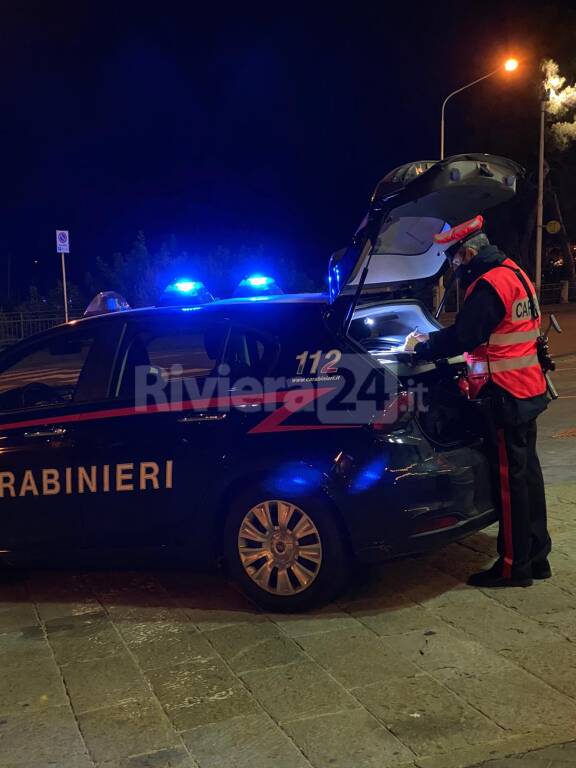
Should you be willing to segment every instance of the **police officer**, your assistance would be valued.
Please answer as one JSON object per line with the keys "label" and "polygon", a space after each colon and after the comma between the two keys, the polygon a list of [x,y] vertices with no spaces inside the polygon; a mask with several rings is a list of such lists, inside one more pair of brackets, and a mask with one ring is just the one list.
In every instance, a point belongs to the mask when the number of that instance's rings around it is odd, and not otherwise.
{"label": "police officer", "polygon": [[498,539],[498,559],[490,569],[470,576],[467,583],[479,587],[530,586],[534,579],[546,579],[552,575],[548,559],[551,543],[547,528],[547,516],[543,477],[536,449],[536,417],[547,408],[546,381],[537,357],[537,339],[540,334],[540,315],[534,289],[529,279],[517,264],[492,245],[483,231],[483,217],[477,217],[436,236],[436,242],[443,245],[466,290],[464,304],[453,325],[428,335],[415,332],[408,337],[406,346],[413,349],[419,359],[434,360],[467,353],[471,396],[490,397],[493,416],[491,440],[500,496],[500,523]]}

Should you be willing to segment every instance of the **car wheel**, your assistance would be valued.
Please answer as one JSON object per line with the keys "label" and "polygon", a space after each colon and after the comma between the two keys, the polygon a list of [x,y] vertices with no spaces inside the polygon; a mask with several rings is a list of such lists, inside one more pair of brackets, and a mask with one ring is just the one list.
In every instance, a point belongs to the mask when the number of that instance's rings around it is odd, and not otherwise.
{"label": "car wheel", "polygon": [[346,583],[349,571],[349,557],[340,526],[327,504],[317,499],[294,500],[269,498],[266,494],[252,494],[236,500],[227,520],[225,532],[225,550],[230,573],[245,593],[262,607],[279,611],[296,611],[331,600]]}

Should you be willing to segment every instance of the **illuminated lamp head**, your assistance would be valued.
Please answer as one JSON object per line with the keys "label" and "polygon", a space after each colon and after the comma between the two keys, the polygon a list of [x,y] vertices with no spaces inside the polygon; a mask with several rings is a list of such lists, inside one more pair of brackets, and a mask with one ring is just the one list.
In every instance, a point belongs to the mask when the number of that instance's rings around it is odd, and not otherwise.
{"label": "illuminated lamp head", "polygon": [[167,286],[164,291],[159,302],[159,306],[179,306],[181,307],[203,305],[214,301],[214,298],[206,288],[203,282],[191,280],[187,278],[180,278]]}
{"label": "illuminated lamp head", "polygon": [[274,278],[258,274],[245,277],[239,284],[234,293],[234,297],[251,297],[259,295],[274,295],[283,293],[281,289]]}
{"label": "illuminated lamp head", "polygon": [[129,310],[130,306],[122,295],[113,291],[99,292],[89,304],[82,316],[89,317],[122,311]]}

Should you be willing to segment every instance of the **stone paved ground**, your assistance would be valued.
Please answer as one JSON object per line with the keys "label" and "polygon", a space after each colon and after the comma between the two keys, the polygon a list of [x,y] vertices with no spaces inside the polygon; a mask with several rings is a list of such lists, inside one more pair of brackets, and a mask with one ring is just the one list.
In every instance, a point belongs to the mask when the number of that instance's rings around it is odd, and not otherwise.
{"label": "stone paved ground", "polygon": [[477,764],[534,768],[576,766],[576,704],[576,477],[576,439],[553,437],[562,429],[574,427],[571,372],[576,365],[565,362],[566,397],[543,422],[543,458],[550,484],[548,490],[555,546],[554,579],[525,590],[477,591],[464,585],[466,574],[490,563],[494,550],[494,529],[425,557],[407,559],[379,567],[366,582],[355,586],[337,604],[299,616],[268,615],[258,611],[219,577],[175,572],[33,572],[0,582],[0,768],[409,768],[455,768]]}

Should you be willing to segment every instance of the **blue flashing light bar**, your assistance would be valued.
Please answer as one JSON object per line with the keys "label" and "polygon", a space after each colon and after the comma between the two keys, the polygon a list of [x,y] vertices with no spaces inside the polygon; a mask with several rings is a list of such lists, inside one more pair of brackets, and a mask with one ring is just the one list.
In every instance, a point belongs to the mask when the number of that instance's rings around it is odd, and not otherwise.
{"label": "blue flashing light bar", "polygon": [[244,278],[239,284],[234,294],[235,297],[250,297],[256,295],[264,295],[282,294],[282,291],[274,278],[265,275],[255,274]]}
{"label": "blue flashing light bar", "polygon": [[165,289],[159,303],[160,306],[173,306],[200,305],[212,302],[214,298],[206,288],[203,282],[193,280],[186,278],[181,278],[168,285]]}
{"label": "blue flashing light bar", "polygon": [[264,288],[272,286],[275,281],[269,277],[256,275],[247,278],[240,283],[240,285],[248,285],[252,287],[259,288]]}
{"label": "blue flashing light bar", "polygon": [[200,289],[204,287],[201,282],[193,281],[187,281],[185,280],[174,283],[174,287],[176,290],[187,294],[199,291]]}

